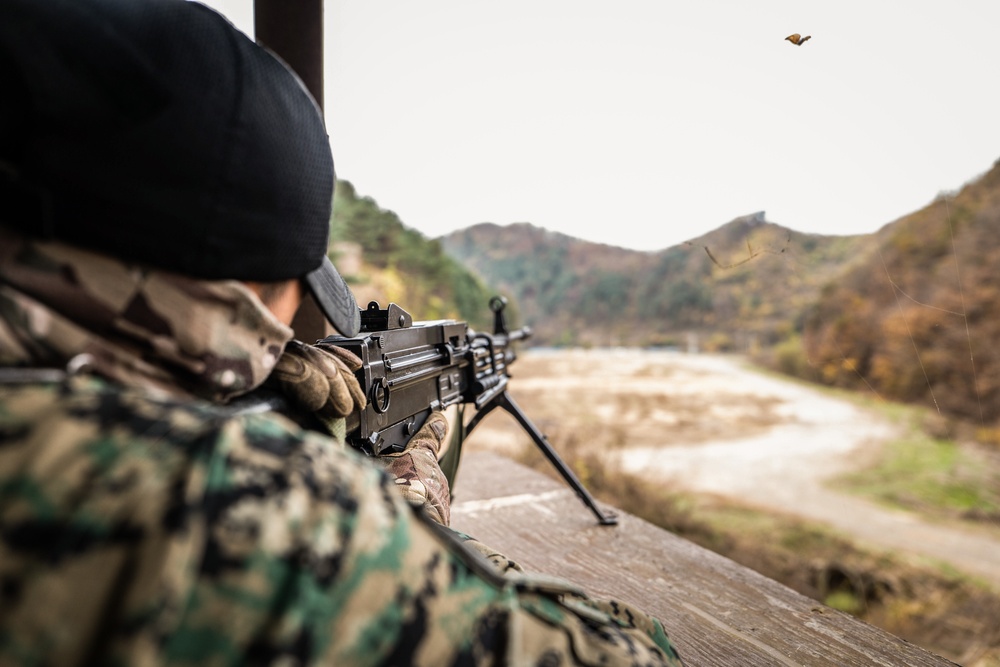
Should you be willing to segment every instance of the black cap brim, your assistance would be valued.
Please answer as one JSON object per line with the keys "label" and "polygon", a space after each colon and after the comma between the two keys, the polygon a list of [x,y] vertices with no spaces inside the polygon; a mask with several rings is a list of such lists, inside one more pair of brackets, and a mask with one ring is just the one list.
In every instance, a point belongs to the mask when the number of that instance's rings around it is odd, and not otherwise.
{"label": "black cap brim", "polygon": [[304,280],[319,307],[331,324],[344,336],[353,337],[360,332],[360,311],[351,291],[328,257],[324,257],[319,267],[306,275]]}

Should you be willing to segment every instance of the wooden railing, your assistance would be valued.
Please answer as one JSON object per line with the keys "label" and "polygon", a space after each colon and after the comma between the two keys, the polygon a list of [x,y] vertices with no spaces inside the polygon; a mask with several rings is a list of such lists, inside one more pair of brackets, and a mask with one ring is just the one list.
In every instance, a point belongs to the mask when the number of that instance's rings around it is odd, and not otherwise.
{"label": "wooden railing", "polygon": [[746,667],[770,665],[919,667],[955,664],[857,619],[808,598],[769,578],[617,509],[618,526],[602,526],[567,486],[496,454],[470,451],[464,455],[453,492],[452,527],[471,535],[520,563],[527,570],[562,577],[582,586],[595,597],[617,599],[632,604],[661,619],[688,667],[728,665]]}

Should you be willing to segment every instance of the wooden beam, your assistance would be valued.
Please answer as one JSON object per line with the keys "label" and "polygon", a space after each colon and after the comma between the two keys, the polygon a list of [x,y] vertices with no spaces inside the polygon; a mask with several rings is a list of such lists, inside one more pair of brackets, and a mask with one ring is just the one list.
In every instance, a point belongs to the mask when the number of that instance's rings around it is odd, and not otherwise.
{"label": "wooden beam", "polygon": [[[324,41],[323,28],[323,0],[254,0],[254,29],[257,42],[274,52],[296,72],[322,109],[324,105],[323,66]],[[309,343],[332,333],[332,328],[327,322],[313,299],[307,296],[292,322],[296,338]]]}
{"label": "wooden beam", "polygon": [[662,620],[687,667],[734,665],[749,667],[794,666],[827,667],[955,667],[953,663],[864,622],[808,598],[775,581],[618,509],[618,526],[601,526],[569,487],[494,453],[464,450],[455,485],[451,511],[452,527],[473,536],[522,565],[526,570],[561,577],[579,585],[596,597],[626,601]]}

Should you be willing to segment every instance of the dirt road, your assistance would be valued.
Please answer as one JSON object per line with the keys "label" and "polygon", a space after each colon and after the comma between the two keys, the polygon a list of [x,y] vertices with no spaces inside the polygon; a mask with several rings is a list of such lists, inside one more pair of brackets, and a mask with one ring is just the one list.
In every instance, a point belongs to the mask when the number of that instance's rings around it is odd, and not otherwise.
{"label": "dirt road", "polygon": [[[894,426],[877,413],[796,382],[783,380],[751,370],[735,357],[626,350],[598,351],[526,351],[515,364],[512,396],[551,439],[587,437],[612,448],[624,470],[662,477],[685,489],[730,497],[752,505],[820,521],[869,546],[900,551],[947,563],[1000,587],[1000,540],[996,532],[930,522],[910,513],[894,510],[828,489],[823,482],[838,473],[866,465],[882,443],[894,436]],[[513,421],[490,416],[473,435],[469,444],[504,451],[524,441]]]}

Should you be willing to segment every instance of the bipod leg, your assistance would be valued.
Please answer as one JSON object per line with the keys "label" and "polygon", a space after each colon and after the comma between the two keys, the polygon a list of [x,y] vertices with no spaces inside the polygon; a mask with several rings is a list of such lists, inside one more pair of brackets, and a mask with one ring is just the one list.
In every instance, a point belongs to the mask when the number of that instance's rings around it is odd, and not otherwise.
{"label": "bipod leg", "polygon": [[491,400],[490,404],[477,414],[470,423],[466,433],[471,432],[472,428],[478,423],[479,419],[495,407],[500,407],[513,416],[532,439],[545,456],[575,492],[585,505],[589,507],[598,519],[601,525],[616,525],[618,521],[615,514],[608,512],[603,512],[597,505],[595,500],[582,484],[573,472],[550,445],[545,437],[527,417],[505,390]]}

